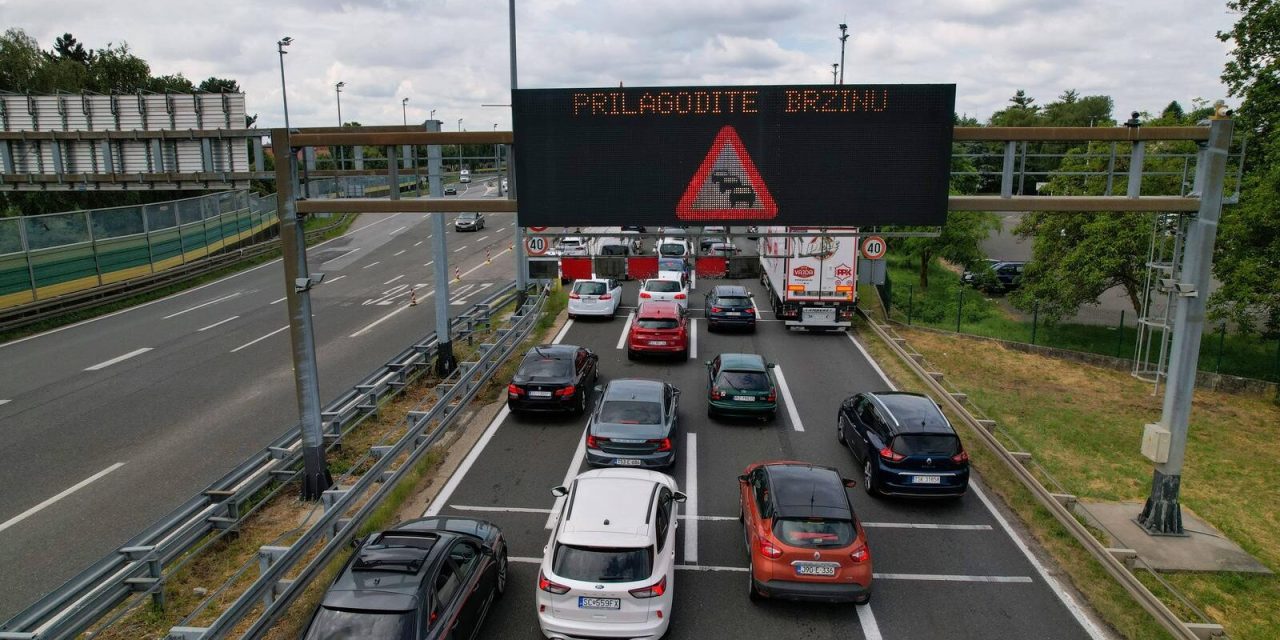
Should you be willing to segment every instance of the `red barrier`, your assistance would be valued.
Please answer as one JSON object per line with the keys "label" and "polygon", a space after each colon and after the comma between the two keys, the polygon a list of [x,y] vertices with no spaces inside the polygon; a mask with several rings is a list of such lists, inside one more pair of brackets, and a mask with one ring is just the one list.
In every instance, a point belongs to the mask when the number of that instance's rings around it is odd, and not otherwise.
{"label": "red barrier", "polygon": [[647,257],[643,256],[633,256],[627,258],[627,274],[630,279],[644,279],[656,277],[658,272],[658,260],[656,256]]}
{"label": "red barrier", "polygon": [[587,279],[591,278],[593,274],[592,261],[591,257],[561,257],[560,261],[561,275],[562,279],[569,280]]}
{"label": "red barrier", "polygon": [[727,273],[727,259],[724,257],[715,257],[706,256],[702,257],[698,257],[695,262],[695,271],[699,277],[712,277],[719,278],[724,277]]}

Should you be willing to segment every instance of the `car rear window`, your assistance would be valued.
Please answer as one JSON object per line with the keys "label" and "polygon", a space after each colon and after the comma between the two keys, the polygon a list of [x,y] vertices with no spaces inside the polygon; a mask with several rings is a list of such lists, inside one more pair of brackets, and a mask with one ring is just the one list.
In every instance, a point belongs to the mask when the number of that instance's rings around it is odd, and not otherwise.
{"label": "car rear window", "polygon": [[852,522],[847,520],[815,519],[777,519],[774,524],[774,535],[787,545],[801,547],[842,547],[851,544],[855,538],[856,532]]}
{"label": "car rear window", "polygon": [[686,265],[684,259],[660,258],[659,261],[659,270],[664,271],[684,271]]}
{"label": "car rear window", "polygon": [[650,280],[646,282],[645,290],[651,292],[676,292],[681,291],[681,286],[679,282],[672,280]]}
{"label": "car rear window", "polygon": [[750,298],[744,297],[724,297],[716,297],[712,305],[730,308],[748,308],[752,306]]}
{"label": "car rear window", "polygon": [[601,246],[599,252],[601,255],[616,256],[628,254],[628,248],[624,245],[605,245]]}
{"label": "car rear window", "polygon": [[608,423],[653,425],[662,423],[662,414],[660,405],[654,402],[646,402],[630,400],[612,400],[603,403],[599,413],[599,421]]}
{"label": "car rear window", "polygon": [[522,375],[532,377],[562,377],[571,375],[572,371],[570,361],[540,356],[536,354],[529,354],[522,362],[518,372]]}
{"label": "car rear window", "polygon": [[574,292],[583,295],[602,295],[607,292],[605,283],[599,282],[577,282],[574,286]]}
{"label": "car rear window", "polygon": [[683,244],[673,243],[665,243],[660,245],[659,246],[659,254],[663,256],[683,256],[686,252],[686,248]]}
{"label": "car rear window", "polygon": [[380,638],[399,639],[412,637],[414,617],[413,612],[388,612],[354,611],[326,608],[321,608],[303,640],[333,640],[351,638]]}
{"label": "car rear window", "polygon": [[558,545],[554,556],[552,569],[555,574],[568,579],[593,582],[632,582],[648,579],[652,570],[653,552],[651,547],[635,548],[584,547],[568,545]]}
{"label": "car rear window", "polygon": [[952,456],[958,454],[960,450],[960,443],[957,437],[945,434],[903,434],[894,438],[892,445],[892,450],[897,453],[908,456],[913,455],[929,455]]}
{"label": "car rear window", "polygon": [[678,326],[678,321],[670,318],[638,318],[636,322],[637,327],[644,329],[676,329]]}
{"label": "car rear window", "polygon": [[768,378],[765,373],[761,372],[722,371],[718,380],[721,385],[740,390],[768,390],[770,385]]}

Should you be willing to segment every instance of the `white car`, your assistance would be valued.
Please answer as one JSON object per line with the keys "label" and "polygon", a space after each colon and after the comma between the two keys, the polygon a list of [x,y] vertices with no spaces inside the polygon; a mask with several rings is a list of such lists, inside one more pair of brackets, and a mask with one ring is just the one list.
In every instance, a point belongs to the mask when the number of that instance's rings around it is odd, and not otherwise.
{"label": "white car", "polygon": [[686,239],[673,237],[662,237],[656,245],[656,250],[659,257],[687,257],[691,255],[690,245]]}
{"label": "white car", "polygon": [[620,304],[622,289],[618,281],[611,279],[594,278],[577,280],[570,291],[568,305],[568,315],[571,319],[580,316],[601,316],[614,317]]}
{"label": "white car", "polygon": [[554,250],[554,255],[567,256],[589,256],[589,245],[586,238],[575,236],[567,236],[560,239]]}
{"label": "white car", "polygon": [[650,300],[660,300],[673,301],[687,311],[689,291],[688,286],[681,278],[654,278],[646,280],[642,283],[638,296],[638,304]]}
{"label": "white car", "polygon": [[553,533],[544,551],[535,594],[540,628],[546,638],[661,638],[668,629],[673,602],[678,514],[675,504],[686,501],[672,477],[652,470],[609,468],[580,473],[569,487],[555,487],[552,494],[564,498]]}

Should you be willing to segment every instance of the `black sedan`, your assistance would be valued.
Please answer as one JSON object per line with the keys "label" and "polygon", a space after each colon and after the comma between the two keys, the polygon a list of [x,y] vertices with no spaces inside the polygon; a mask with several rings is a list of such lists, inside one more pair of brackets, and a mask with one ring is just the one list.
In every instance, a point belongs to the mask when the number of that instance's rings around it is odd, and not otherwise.
{"label": "black sedan", "polygon": [[491,523],[481,520],[453,517],[431,517],[404,522],[394,528],[352,542],[358,548],[329,589],[303,636],[304,640],[331,640],[355,638],[374,640],[429,640],[478,637],[489,608],[506,590],[508,574],[507,548],[501,531]]}
{"label": "black sedan", "polygon": [[586,459],[589,464],[597,466],[624,466],[654,468],[668,468],[675,464],[674,435],[677,424],[677,408],[680,391],[672,385],[660,381],[636,379],[613,380],[604,390],[597,408],[588,421],[586,448]]}
{"label": "black sedan", "polygon": [[543,344],[529,350],[508,387],[508,406],[513,412],[530,411],[566,411],[578,414],[585,413],[591,390],[598,377],[598,356],[586,348],[580,346]]}

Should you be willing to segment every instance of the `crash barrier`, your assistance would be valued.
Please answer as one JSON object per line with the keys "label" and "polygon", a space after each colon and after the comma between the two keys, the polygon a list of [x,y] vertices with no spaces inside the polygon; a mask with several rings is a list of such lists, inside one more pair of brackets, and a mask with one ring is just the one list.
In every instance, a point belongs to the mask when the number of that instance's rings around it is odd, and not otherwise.
{"label": "crash barrier", "polygon": [[[1174,637],[1183,640],[1226,639],[1226,633],[1222,626],[1214,623],[1129,549],[1109,548],[1099,541],[1071,510],[1080,507],[1080,501],[1059,485],[1053,492],[1038,479],[1044,477],[1057,484],[1045,468],[1023,449],[1010,451],[1000,438],[1012,441],[1012,437],[998,426],[997,421],[972,413],[978,409],[969,402],[967,394],[945,386],[943,373],[929,370],[924,355],[907,351],[906,340],[895,334],[891,325],[875,320],[859,310],[864,319],[880,339],[919,380],[937,400],[962,419],[992,452],[1011,470],[1013,475],[1057,521],[1130,596],[1159,624]],[[1135,573],[1140,564],[1152,579],[1168,588],[1181,604],[1200,618],[1200,622],[1185,622],[1159,599]]]}
{"label": "crash barrier", "polygon": [[620,256],[596,256],[592,259],[595,276],[601,278],[628,279],[627,258]]}
{"label": "crash barrier", "polygon": [[731,279],[736,279],[759,278],[762,272],[759,258],[755,256],[732,256],[727,259],[727,272],[725,277]]}
{"label": "crash barrier", "polygon": [[[561,279],[567,281],[594,277],[639,280],[656,277],[658,273],[658,258],[654,256],[594,256],[563,256],[558,259],[558,268]],[[695,271],[699,277],[740,279],[760,277],[759,259],[754,256],[702,256],[694,259]],[[556,258],[533,258],[531,264],[555,263]],[[540,277],[553,278],[544,268]]]}
{"label": "crash barrier", "polygon": [[583,279],[588,279],[593,277],[593,262],[591,257],[570,257],[566,256],[560,258],[560,264],[561,276],[564,281]]}
{"label": "crash barrier", "polygon": [[700,277],[713,277],[717,278],[724,277],[727,273],[727,258],[714,256],[702,256],[696,258],[694,262],[695,273]]}
{"label": "crash barrier", "polygon": [[658,272],[658,260],[656,256],[633,256],[627,258],[627,267],[628,277],[632,279],[641,279],[652,278],[656,276]]}
{"label": "crash barrier", "polygon": [[[281,437],[122,546],[0,626],[0,640],[40,640],[80,636],[127,600],[132,606],[147,598],[163,606],[165,581],[190,559],[238,528],[245,519],[267,501],[257,494],[273,484],[277,493],[301,472],[301,426],[295,424]],[[402,392],[407,385],[432,368],[437,338],[433,332],[402,351],[324,408],[321,415],[327,448],[338,446],[349,432],[377,412],[381,402]],[[482,381],[475,376],[490,376],[492,367],[480,373],[475,363],[462,363],[457,374],[437,388],[446,396],[431,411],[422,414],[409,435],[417,434],[436,417],[445,417],[442,426],[426,435],[432,442],[454,417],[450,402],[463,397],[468,401]],[[451,339],[471,341],[476,330],[490,325],[491,311],[507,305],[517,294],[511,282],[450,321]],[[368,487],[366,481],[380,478],[387,464],[409,447],[403,440],[351,489],[349,496],[333,504],[344,508],[328,512],[304,539],[316,540],[314,531],[324,532]],[[530,324],[527,314],[516,318],[525,332]],[[99,628],[108,626],[131,607],[125,607]],[[385,491],[379,489],[367,506],[375,505]],[[544,296],[530,297],[540,310]],[[173,638],[217,636],[194,635],[170,634]],[[481,345],[481,361],[492,350]],[[405,463],[396,474],[413,465]],[[416,456],[424,448],[412,447]],[[499,330],[502,337],[513,330]],[[353,519],[357,527],[363,515]]]}

